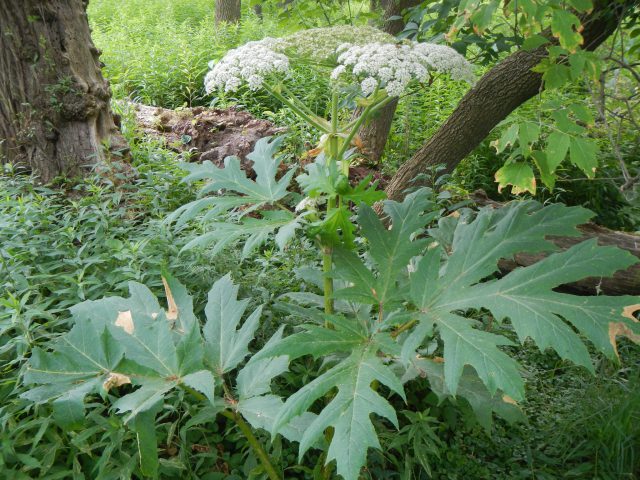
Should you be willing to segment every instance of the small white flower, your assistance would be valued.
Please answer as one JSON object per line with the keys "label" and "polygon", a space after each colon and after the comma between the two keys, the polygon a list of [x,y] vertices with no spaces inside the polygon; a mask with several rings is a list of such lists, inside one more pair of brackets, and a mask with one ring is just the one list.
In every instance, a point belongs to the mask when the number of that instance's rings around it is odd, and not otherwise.
{"label": "small white flower", "polygon": [[378,81],[375,78],[371,77],[367,77],[361,82],[361,86],[362,92],[365,97],[368,96],[373,93],[378,85]]}
{"label": "small white flower", "polygon": [[376,86],[385,89],[389,96],[399,96],[404,92],[410,82],[414,80],[421,81],[427,80],[430,71],[438,71],[448,73],[453,79],[473,82],[473,73],[471,65],[459,54],[451,48],[446,46],[425,43],[407,42],[400,44],[375,42],[364,45],[340,45],[336,51],[338,55],[337,59],[339,66],[335,68],[331,78],[335,80],[346,72],[350,72],[353,76],[360,80],[363,93],[366,97],[375,91]]}
{"label": "small white flower", "polygon": [[333,80],[337,80],[339,76],[343,74],[346,70],[346,66],[342,65],[340,65],[334,69],[331,74],[331,79]]}
{"label": "small white flower", "polygon": [[295,210],[296,212],[300,212],[306,210],[315,210],[317,206],[317,201],[314,199],[310,197],[306,197],[296,205]]}

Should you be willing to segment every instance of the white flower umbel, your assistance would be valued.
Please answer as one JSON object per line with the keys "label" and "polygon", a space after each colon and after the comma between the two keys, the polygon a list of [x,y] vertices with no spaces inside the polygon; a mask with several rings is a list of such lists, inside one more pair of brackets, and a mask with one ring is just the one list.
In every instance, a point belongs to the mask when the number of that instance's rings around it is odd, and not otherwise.
{"label": "white flower umbel", "polygon": [[325,27],[302,30],[282,38],[277,50],[282,49],[292,56],[322,62],[334,59],[338,45],[348,42],[353,45],[363,45],[374,42],[387,43],[394,43],[394,37],[376,28],[369,26],[359,26],[346,25],[342,26]]}
{"label": "white flower umbel", "polygon": [[332,79],[337,79],[346,73],[350,73],[360,81],[361,89],[365,97],[371,95],[377,88],[384,89],[389,96],[394,97],[401,95],[405,90],[410,82],[414,80],[420,82],[427,81],[430,70],[448,73],[454,79],[473,83],[473,72],[472,67],[463,57],[450,47],[426,43],[406,42],[401,44],[381,43],[376,42],[365,45],[342,44],[337,48],[338,56],[337,61],[339,65],[332,72]]}
{"label": "white flower umbel", "polygon": [[290,67],[288,58],[283,54],[275,51],[280,41],[271,37],[258,41],[249,42],[242,46],[229,51],[212,69],[205,77],[205,86],[207,93],[223,88],[226,92],[234,92],[242,83],[247,83],[251,90],[258,90],[269,75],[277,74],[281,75],[287,73]]}
{"label": "white flower umbel", "polygon": [[453,80],[463,80],[470,84],[474,83],[475,77],[472,65],[461,55],[449,46],[426,43],[414,43],[413,48],[414,52],[422,57],[425,64],[432,70],[449,74]]}

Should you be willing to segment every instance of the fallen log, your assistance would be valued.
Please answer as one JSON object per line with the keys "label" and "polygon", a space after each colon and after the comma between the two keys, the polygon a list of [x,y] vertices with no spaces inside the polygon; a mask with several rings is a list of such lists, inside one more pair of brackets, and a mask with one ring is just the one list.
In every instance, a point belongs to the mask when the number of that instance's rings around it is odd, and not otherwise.
{"label": "fallen log", "polygon": [[[566,289],[578,294],[594,294],[601,293],[609,295],[640,295],[640,262],[625,270],[619,271],[611,278],[588,278],[572,284],[564,286]],[[588,223],[578,227],[582,233],[582,237],[564,237],[550,236],[549,239],[561,249],[565,250],[581,242],[595,237],[601,246],[615,246],[630,252],[640,260],[640,235],[612,230],[592,223]],[[544,258],[546,254],[517,254],[513,259],[500,261],[499,266],[502,272],[506,273],[520,266],[529,266]],[[492,206],[498,208],[503,204],[489,199],[484,191],[478,190],[471,195],[471,199],[479,206]]]}
{"label": "fallen log", "polygon": [[260,138],[283,132],[285,129],[277,127],[269,121],[255,118],[249,112],[232,109],[221,109],[198,107],[173,110],[133,103],[131,105],[138,124],[144,134],[163,142],[166,147],[178,152],[190,152],[190,161],[209,161],[221,168],[225,157],[232,155],[239,156],[243,168],[251,170],[250,164],[247,164],[246,157]]}

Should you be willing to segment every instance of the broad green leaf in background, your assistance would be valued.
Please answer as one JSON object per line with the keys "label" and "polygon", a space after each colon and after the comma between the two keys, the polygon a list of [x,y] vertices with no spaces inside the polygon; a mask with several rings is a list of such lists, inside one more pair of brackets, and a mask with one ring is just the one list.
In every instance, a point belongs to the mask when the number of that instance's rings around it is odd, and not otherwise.
{"label": "broad green leaf in background", "polygon": [[559,39],[560,45],[571,52],[575,52],[578,47],[584,42],[581,34],[577,30],[581,25],[580,19],[574,14],[566,10],[554,9],[552,14],[551,29],[554,36]]}
{"label": "broad green leaf in background", "polygon": [[550,173],[554,173],[556,169],[562,162],[565,158],[568,151],[571,137],[568,135],[561,132],[552,132],[547,139],[546,155],[547,159],[547,165]]}
{"label": "broad green leaf in background", "polygon": [[514,162],[512,163],[508,163],[499,169],[495,174],[495,179],[498,184],[498,190],[499,192],[508,185],[512,185],[512,194],[517,195],[528,191],[534,195],[536,191],[536,180],[532,169],[530,165],[524,162]]}
{"label": "broad green leaf in background", "polygon": [[[515,401],[506,395],[496,394],[491,395],[482,381],[471,367],[466,366],[460,378],[456,396],[464,398],[468,402],[481,426],[490,432],[492,423],[492,414],[496,414],[510,423],[525,420],[525,416]],[[426,376],[432,389],[441,401],[454,398],[446,387],[444,366],[441,358],[433,359],[419,357],[412,359],[411,364],[402,380],[406,382],[415,379],[420,376]]]}
{"label": "broad green leaf in background", "polygon": [[577,166],[590,178],[594,178],[598,163],[597,154],[598,150],[597,145],[594,140],[587,138],[572,137],[570,141],[570,161]]}

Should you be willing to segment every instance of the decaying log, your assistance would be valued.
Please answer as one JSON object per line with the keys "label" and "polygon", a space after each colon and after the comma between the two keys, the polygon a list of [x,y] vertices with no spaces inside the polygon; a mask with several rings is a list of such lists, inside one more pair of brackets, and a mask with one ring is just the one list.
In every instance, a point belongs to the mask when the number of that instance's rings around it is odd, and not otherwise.
{"label": "decaying log", "polygon": [[[640,295],[640,262],[625,270],[617,272],[612,278],[589,278],[566,286],[567,289],[580,294],[594,294],[599,292],[610,295]],[[578,227],[583,235],[579,237],[549,237],[560,249],[565,250],[578,243],[593,238],[597,238],[598,244],[604,246],[615,246],[630,252],[640,260],[640,235],[630,233],[611,230],[592,223],[588,223]],[[502,272],[506,273],[520,266],[532,265],[546,256],[545,254],[517,254],[513,260],[502,260],[499,265]],[[480,206],[492,206],[499,208],[502,204],[489,199],[484,191],[480,190],[473,193],[471,197],[474,202]]]}
{"label": "decaying log", "polygon": [[238,156],[244,168],[250,169],[250,165],[245,165],[246,156],[251,153],[256,142],[263,137],[281,133],[286,129],[277,127],[267,120],[257,119],[247,112],[233,109],[222,110],[200,107],[172,110],[140,104],[132,104],[138,124],[144,134],[163,141],[168,148],[180,152],[187,151],[191,153],[191,161],[209,161],[221,168],[225,157],[232,155]]}

